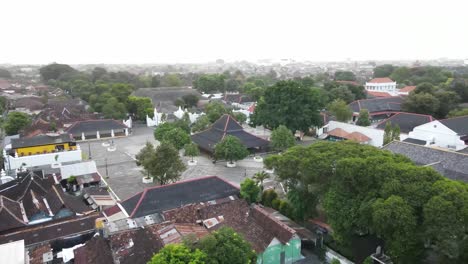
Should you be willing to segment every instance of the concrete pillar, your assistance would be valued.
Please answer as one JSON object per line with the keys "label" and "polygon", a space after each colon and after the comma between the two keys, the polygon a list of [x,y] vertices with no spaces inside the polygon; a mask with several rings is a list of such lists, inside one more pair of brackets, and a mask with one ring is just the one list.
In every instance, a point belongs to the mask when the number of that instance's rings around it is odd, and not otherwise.
{"label": "concrete pillar", "polygon": [[98,130],[96,133],[96,138],[99,139],[100,139],[100,134]]}
{"label": "concrete pillar", "polygon": [[125,128],[125,136],[128,136],[129,135],[128,128]]}
{"label": "concrete pillar", "polygon": [[18,158],[18,153],[19,152],[15,151],[15,158]]}
{"label": "concrete pillar", "polygon": [[111,137],[115,137],[115,134],[113,128],[111,131]]}
{"label": "concrete pillar", "polygon": [[83,131],[81,137],[81,138],[83,141],[86,140],[84,133]]}

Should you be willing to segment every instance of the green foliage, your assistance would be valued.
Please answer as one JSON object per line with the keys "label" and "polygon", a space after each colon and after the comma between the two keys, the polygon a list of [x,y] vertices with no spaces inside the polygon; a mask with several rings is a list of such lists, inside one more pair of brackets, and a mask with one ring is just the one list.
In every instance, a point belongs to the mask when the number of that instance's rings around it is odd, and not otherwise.
{"label": "green foliage", "polygon": [[231,162],[243,159],[249,155],[249,153],[245,146],[241,142],[238,138],[230,135],[227,135],[224,139],[215,146],[215,152],[214,154],[217,159],[223,159]]}
{"label": "green foliage", "polygon": [[106,118],[114,119],[118,119],[122,120],[122,119],[126,118],[126,108],[124,104],[123,103],[119,103],[117,99],[115,98],[111,98],[102,108],[102,112]]}
{"label": "green foliage", "polygon": [[148,143],[146,145],[140,152],[136,157],[137,165],[142,166],[144,169],[146,174],[154,178],[160,185],[164,185],[171,182],[174,182],[180,179],[180,175],[186,168],[182,161],[180,159],[178,151],[175,147],[170,144],[163,142],[155,149]]}
{"label": "green foliage", "polygon": [[193,133],[202,131],[207,129],[211,124],[210,120],[209,120],[208,116],[204,115],[202,116],[200,116],[193,124],[191,128]]}
{"label": "green foliage", "polygon": [[72,184],[76,183],[76,176],[72,176],[74,175],[70,176],[71,177],[67,178],[67,182],[70,184]]}
{"label": "green foliage", "polygon": [[219,119],[222,115],[227,113],[229,112],[224,106],[222,103],[215,101],[214,101],[207,104],[205,109],[206,115],[211,123],[212,123]]}
{"label": "green foliage", "polygon": [[387,64],[383,64],[385,65],[378,66],[374,68],[374,75],[373,73],[374,78],[376,78],[389,77],[393,72],[395,68],[393,65]]}
{"label": "green foliage", "polygon": [[159,141],[163,141],[164,138],[166,134],[167,134],[172,130],[176,128],[177,127],[173,124],[175,123],[163,123],[159,125],[158,125],[154,131],[154,135],[155,139]]}
{"label": "green foliage", "polygon": [[153,107],[152,102],[150,98],[146,97],[129,96],[128,99],[128,111],[130,115],[134,116],[135,119],[143,121],[146,120],[146,116],[149,112],[153,112]]}
{"label": "green foliage", "polygon": [[329,112],[338,120],[336,121],[345,122],[349,121],[352,117],[352,112],[350,108],[348,106],[345,101],[341,100],[336,100],[331,103],[328,107]]}
{"label": "green foliage", "polygon": [[198,156],[200,153],[198,146],[198,145],[192,142],[193,143],[186,144],[184,147],[184,155],[187,156],[191,157],[193,162],[193,157]]}
{"label": "green foliage", "polygon": [[12,78],[12,76],[10,72],[6,69],[2,68],[0,68],[0,78],[3,78],[8,79]]}
{"label": "green foliage", "polygon": [[247,90],[245,87],[246,91],[245,92],[255,101],[261,100],[260,99],[264,94],[266,90],[266,88],[262,87],[254,87]]}
{"label": "green foliage", "polygon": [[467,79],[463,79],[459,78],[461,79],[455,79],[451,85],[450,89],[457,93],[463,102],[468,102],[468,81]]}
{"label": "green foliage", "polygon": [[192,251],[184,245],[178,244],[168,244],[156,254],[152,258],[147,264],[205,264],[207,258],[206,254],[198,249]]}
{"label": "green foliage", "polygon": [[226,263],[233,264],[252,264],[256,263],[256,254],[249,243],[240,235],[235,232],[232,228],[226,227],[222,227],[201,240],[199,248],[208,256],[206,263],[209,264],[222,264]]}
{"label": "green foliage", "polygon": [[343,85],[339,86],[330,90],[329,93],[329,100],[332,101],[337,100],[341,100],[348,104],[355,100],[355,96],[351,91],[350,89]]}
{"label": "green foliage", "polygon": [[292,208],[288,201],[284,200],[281,200],[279,205],[278,207],[278,211],[282,214],[286,216],[290,216],[291,214]]}
{"label": "green foliage", "polygon": [[364,126],[365,127],[370,126],[371,122],[369,117],[369,113],[367,109],[361,109],[359,115],[358,119],[356,123],[356,125],[360,126]]}
{"label": "green foliage", "polygon": [[278,198],[278,194],[276,193],[274,189],[268,189],[270,190],[265,190],[262,194],[261,201],[263,205],[268,207],[272,207],[272,201]]}
{"label": "green foliage", "polygon": [[459,109],[450,111],[448,115],[449,118],[465,116],[468,116],[468,108],[462,108],[464,109]]}
{"label": "green foliage", "polygon": [[334,258],[330,263],[331,264],[341,264],[341,263],[338,259]]}
{"label": "green foliage", "polygon": [[288,216],[297,221],[304,221],[309,218],[314,216],[317,214],[316,209],[318,202],[317,194],[314,193],[303,187],[297,186],[293,186],[295,187],[291,187],[287,194],[287,197],[291,205],[290,214],[289,212]]}
{"label": "green foliage", "polygon": [[410,93],[410,95],[406,97],[402,105],[403,111],[422,114],[435,115],[440,105],[439,101],[434,95],[427,93]]}
{"label": "green foliage", "polygon": [[281,200],[279,199],[273,199],[271,203],[272,208],[273,208],[277,210],[278,210],[281,203]]}
{"label": "green foliage", "polygon": [[182,97],[183,103],[184,101],[184,106],[188,108],[195,107],[197,106],[199,100],[198,96],[197,96],[193,94],[187,94]]}
{"label": "green foliage", "polygon": [[260,186],[260,187],[263,192],[264,187],[263,184],[266,179],[270,178],[270,175],[264,171],[259,172],[255,173],[252,179],[261,185]]}
{"label": "green foliage", "polygon": [[279,151],[283,151],[295,145],[296,144],[294,135],[293,134],[286,126],[282,125],[281,125],[272,131],[271,136],[271,145],[275,150]]}
{"label": "green foliage", "polygon": [[190,143],[191,141],[190,135],[185,131],[178,127],[175,128],[167,132],[163,137],[163,142],[169,143],[173,146],[178,150],[182,149],[185,145]]}
{"label": "green foliage", "polygon": [[13,135],[17,134],[24,129],[28,127],[31,123],[31,119],[27,114],[20,112],[12,111],[14,112],[9,112],[6,119],[4,123],[4,128],[7,135]]}
{"label": "green foliage", "polygon": [[247,116],[244,114],[240,112],[236,112],[232,113],[232,116],[236,119],[234,120],[238,121],[241,125],[245,123],[247,119]]}
{"label": "green foliage", "polygon": [[258,201],[260,191],[262,190],[260,188],[255,181],[249,178],[246,178],[240,185],[240,193],[241,197],[245,199],[248,203],[253,203]]}
{"label": "green foliage", "polygon": [[201,92],[206,93],[215,93],[219,91],[225,91],[224,86],[225,76],[220,74],[204,74],[200,76],[199,76],[197,80],[194,81],[194,87]]}
{"label": "green foliage", "polygon": [[300,130],[307,131],[311,127],[321,125],[322,121],[319,111],[323,106],[320,102],[319,92],[315,89],[307,87],[303,87],[300,83],[292,81],[281,81],[268,88],[267,92],[258,103],[254,113],[251,117],[251,123],[256,126],[261,125],[272,129],[276,128],[280,125],[284,125],[292,131]]}
{"label": "green foliage", "polygon": [[337,71],[336,73],[335,71],[334,79],[337,81],[355,81],[356,79],[356,77],[353,72],[345,71]]}
{"label": "green foliage", "polygon": [[54,63],[43,67],[39,69],[40,74],[43,80],[46,81],[53,79],[56,80],[58,79],[65,74],[70,73],[76,73],[77,71],[73,68],[68,65],[64,64],[60,64]]}

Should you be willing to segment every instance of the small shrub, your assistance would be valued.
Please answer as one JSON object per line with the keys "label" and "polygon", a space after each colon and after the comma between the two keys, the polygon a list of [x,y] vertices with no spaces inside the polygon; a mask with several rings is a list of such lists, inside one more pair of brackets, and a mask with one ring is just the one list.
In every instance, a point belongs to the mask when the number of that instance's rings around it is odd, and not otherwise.
{"label": "small shrub", "polygon": [[273,200],[278,198],[278,194],[272,189],[271,189],[263,192],[261,199],[262,199],[262,203],[263,205],[268,207],[272,207],[272,202]]}
{"label": "small shrub", "polygon": [[272,207],[273,208],[277,210],[278,210],[281,202],[282,201],[278,199],[274,199],[271,203]]}

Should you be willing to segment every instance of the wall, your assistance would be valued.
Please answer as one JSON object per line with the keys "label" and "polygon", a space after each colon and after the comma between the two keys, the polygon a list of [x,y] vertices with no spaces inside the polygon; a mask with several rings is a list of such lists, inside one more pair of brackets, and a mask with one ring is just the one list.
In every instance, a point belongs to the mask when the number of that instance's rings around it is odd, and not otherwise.
{"label": "wall", "polygon": [[397,87],[396,82],[391,82],[393,83],[366,83],[365,88],[365,89],[370,91],[387,92],[392,94],[395,95],[397,94],[396,85]]}
{"label": "wall", "polygon": [[285,264],[294,262],[302,258],[301,251],[301,241],[299,238],[295,238],[291,239],[288,243],[290,245],[285,245],[283,244],[275,238],[274,238],[266,250],[262,253],[257,255],[257,264],[281,264],[281,252],[284,252],[285,256]]}
{"label": "wall", "polygon": [[449,148],[451,145],[450,149],[460,150],[466,147],[464,141],[460,140],[460,136],[455,132],[444,125],[438,121],[432,121],[432,122],[421,125],[414,128],[412,132],[409,133],[409,137],[435,143],[428,145],[435,146],[445,148]]}
{"label": "wall", "polygon": [[354,264],[354,263],[328,247],[326,247],[326,251],[325,256],[326,260],[330,262],[335,259],[337,259],[340,263],[341,264]]}
{"label": "wall", "polygon": [[[80,148],[76,150],[53,153],[44,154],[28,156],[18,157],[13,157],[9,155],[5,155],[4,167],[13,169],[19,169],[24,162],[26,164],[26,168],[37,166],[41,166],[53,164],[59,162],[63,162],[82,161],[82,152]],[[58,156],[57,162],[55,159],[56,155]]]}
{"label": "wall", "polygon": [[370,145],[380,147],[383,145],[383,141],[384,131],[378,129],[366,127],[359,126],[335,121],[330,121],[328,125],[328,131],[330,131],[336,128],[340,128],[344,130],[349,133],[356,132],[362,133],[363,134],[372,139],[368,144]]}
{"label": "wall", "polygon": [[62,144],[54,144],[39,146],[34,146],[16,149],[18,156],[26,156],[31,155],[44,154],[44,152],[49,153],[54,153],[56,149],[54,148],[59,145],[63,145],[65,150],[69,151],[70,150],[76,150],[76,145],[71,147],[69,143],[64,143]]}

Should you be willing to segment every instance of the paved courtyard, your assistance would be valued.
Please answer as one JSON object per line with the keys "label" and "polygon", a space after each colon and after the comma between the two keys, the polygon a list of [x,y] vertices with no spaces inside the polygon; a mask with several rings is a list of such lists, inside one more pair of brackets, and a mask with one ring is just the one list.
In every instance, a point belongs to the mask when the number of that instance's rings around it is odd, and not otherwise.
{"label": "paved courtyard", "polygon": [[[113,139],[116,149],[115,151],[109,151],[102,144],[108,142],[108,140],[98,140],[89,142],[79,142],[85,156],[91,155],[91,159],[96,161],[99,171],[103,177],[109,176],[105,179],[118,197],[122,200],[126,199],[148,187],[155,186],[155,184],[143,184],[142,179],[143,175],[140,168],[136,165],[134,158],[147,141],[157,145],[158,143],[153,136],[153,128],[140,126],[133,128],[133,134],[127,137],[117,138]],[[200,156],[195,158],[199,163],[195,166],[187,166],[187,170],[182,175],[182,179],[189,179],[213,175],[221,177],[238,186],[247,177],[251,177],[257,172],[263,170],[263,163],[254,162],[252,157],[238,162],[238,166],[234,168],[227,168],[225,162],[218,162],[214,165],[208,156]],[[273,180],[267,180],[265,186],[273,184]],[[183,160],[187,165],[188,157],[182,157]]]}

